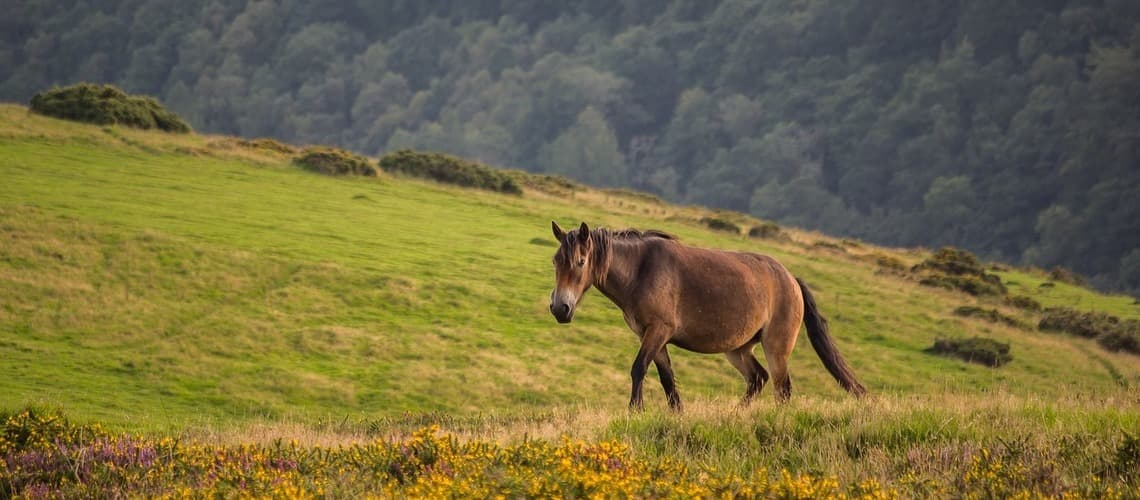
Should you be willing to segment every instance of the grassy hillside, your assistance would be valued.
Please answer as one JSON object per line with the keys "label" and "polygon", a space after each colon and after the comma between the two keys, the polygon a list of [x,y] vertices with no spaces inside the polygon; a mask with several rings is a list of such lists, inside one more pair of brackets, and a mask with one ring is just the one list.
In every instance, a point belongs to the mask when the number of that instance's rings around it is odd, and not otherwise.
{"label": "grassy hillside", "polygon": [[[385,175],[373,179],[331,178],[304,172],[283,152],[224,137],[180,136],[75,124],[34,116],[19,106],[0,106],[0,369],[0,496],[45,489],[79,497],[114,490],[136,497],[189,491],[251,494],[356,496],[376,491],[415,496],[607,492],[638,496],[684,486],[692,494],[723,492],[777,496],[844,494],[1003,496],[1014,494],[1140,495],[1140,410],[1140,357],[1106,351],[1092,341],[954,316],[961,305],[980,305],[1034,324],[1036,316],[992,300],[925,286],[881,261],[890,256],[907,268],[927,258],[929,251],[881,248],[785,228],[786,239],[753,239],[707,229],[699,219],[713,215],[750,227],[759,220],[668,205],[636,193],[558,189],[508,196]],[[550,222],[664,229],[693,244],[769,253],[811,284],[844,355],[874,396],[863,402],[849,398],[827,374],[805,340],[792,356],[793,401],[775,406],[770,389],[747,411],[735,406],[744,385],[724,358],[672,350],[687,414],[670,416],[653,374],[646,391],[648,412],[627,414],[628,369],[638,345],[614,306],[592,291],[571,325],[557,325],[545,309],[553,282]],[[1042,302],[1140,319],[1137,302],[1050,281],[1043,272],[998,270],[1010,291]],[[977,335],[1010,343],[1014,361],[993,369],[926,353],[936,338]],[[27,406],[60,408],[76,422],[96,422],[151,437],[106,438],[98,428],[75,434],[53,417],[17,416]],[[450,476],[400,453],[428,445],[461,471]],[[661,476],[647,483],[595,473],[614,461]],[[162,465],[113,454],[121,448],[168,451]],[[86,480],[72,482],[71,465],[92,453],[102,457]],[[24,475],[11,466],[32,457],[58,457]],[[405,482],[386,461],[421,471],[418,482]],[[456,438],[416,432],[432,424]],[[381,457],[360,463],[362,452]]]}
{"label": "grassy hillside", "polygon": [[[1134,356],[1105,352],[1089,341],[1009,328],[951,315],[954,307],[977,302],[965,294],[930,289],[879,269],[868,256],[889,253],[908,263],[918,262],[923,252],[877,249],[851,241],[840,249],[811,244],[826,237],[793,231],[791,241],[752,240],[709,231],[694,223],[701,209],[667,206],[633,195],[584,190],[564,197],[535,191],[513,197],[388,176],[377,179],[333,179],[300,171],[282,153],[243,146],[233,138],[171,135],[66,123],[29,114],[19,106],[2,106],[0,110],[0,338],[1,393],[7,406],[40,402],[126,428],[148,428],[269,417],[379,416],[436,410],[462,415],[586,404],[618,409],[626,403],[629,365],[638,345],[613,306],[594,291],[571,326],[556,325],[546,310],[552,275],[549,221],[667,229],[693,244],[758,251],[776,256],[813,286],[842,350],[869,389],[879,394],[1006,392],[1043,397],[1109,393],[1140,382],[1140,364]],[[744,387],[723,357],[675,353],[683,396],[733,403]],[[997,370],[923,353],[936,337],[979,334],[1011,343],[1014,362]],[[1140,317],[1132,299],[1102,296],[1074,287],[1036,288],[1042,277],[1013,270],[1002,275],[1043,300]],[[796,394],[832,399],[845,398],[804,341],[792,358]],[[654,382],[649,405],[664,402]]]}

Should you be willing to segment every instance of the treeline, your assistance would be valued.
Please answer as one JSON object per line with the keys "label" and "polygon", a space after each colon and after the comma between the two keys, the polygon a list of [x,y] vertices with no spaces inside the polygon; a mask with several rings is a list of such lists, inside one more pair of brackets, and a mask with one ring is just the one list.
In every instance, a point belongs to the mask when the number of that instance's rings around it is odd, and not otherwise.
{"label": "treeline", "polygon": [[118,2],[18,1],[0,20],[0,98],[24,102],[40,89],[82,80],[115,83],[131,92],[155,95],[202,131],[337,145],[372,155],[405,147],[446,152],[502,166],[565,175],[585,182],[646,190],[676,201],[738,210],[786,223],[889,244],[966,247],[988,258],[1050,267],[1060,265],[1085,273],[1099,286],[1140,292],[1140,92],[1140,5],[1136,0],[768,0],[587,0],[315,1],[130,0]]}

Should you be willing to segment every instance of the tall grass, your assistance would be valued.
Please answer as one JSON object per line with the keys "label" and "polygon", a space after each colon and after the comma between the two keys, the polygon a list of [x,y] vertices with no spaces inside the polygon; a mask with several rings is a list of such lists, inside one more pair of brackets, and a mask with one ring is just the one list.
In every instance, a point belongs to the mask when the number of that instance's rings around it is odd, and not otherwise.
{"label": "tall grass", "polygon": [[376,420],[344,418],[319,422],[268,422],[192,431],[179,437],[115,435],[99,427],[76,426],[41,410],[8,416],[0,441],[0,486],[10,494],[49,495],[127,494],[315,495],[356,496],[366,493],[399,496],[729,496],[798,498],[839,497],[1134,497],[1140,493],[1140,401],[1077,397],[1049,401],[996,392],[982,401],[974,395],[892,396],[838,402],[808,398],[782,406],[760,404],[744,409],[722,401],[699,400],[683,415],[652,411],[635,414],[584,407],[561,408],[538,414],[455,416],[437,413],[413,413]]}

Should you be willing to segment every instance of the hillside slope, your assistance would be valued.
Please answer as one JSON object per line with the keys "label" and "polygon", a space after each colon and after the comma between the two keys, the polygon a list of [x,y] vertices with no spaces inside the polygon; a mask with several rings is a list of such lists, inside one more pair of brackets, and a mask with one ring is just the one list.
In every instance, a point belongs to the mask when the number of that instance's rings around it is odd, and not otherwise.
{"label": "hillside slope", "polygon": [[[584,190],[560,196],[534,191],[513,197],[388,176],[377,179],[334,179],[303,172],[280,153],[243,146],[236,139],[193,135],[185,137],[68,123],[32,115],[20,106],[0,105],[0,372],[0,400],[6,408],[30,403],[60,405],[73,415],[131,428],[178,427],[189,424],[267,418],[377,417],[436,410],[462,415],[579,405],[624,408],[628,389],[628,367],[638,346],[614,307],[593,291],[571,325],[557,325],[545,309],[553,279],[549,222],[664,229],[692,244],[771,253],[812,285],[840,348],[866,386],[877,394],[1006,392],[1046,398],[1075,393],[1105,395],[1140,383],[1137,357],[1106,352],[1092,342],[954,317],[953,308],[979,302],[968,295],[925,287],[873,265],[875,254],[890,254],[912,265],[924,252],[881,249],[856,242],[840,244],[818,234],[790,231],[790,241],[758,240],[713,232],[692,222],[705,213],[700,208],[668,206],[633,194]],[[676,352],[674,361],[683,397],[734,404],[744,385],[723,357]],[[996,370],[923,353],[937,337],[984,335],[1011,344],[1014,361]],[[1107,297],[1073,287],[1037,288],[1044,278],[1017,270],[1002,275],[1040,300],[1140,317],[1132,298]],[[847,397],[825,371],[805,340],[792,356],[793,395],[839,400]],[[647,386],[647,405],[665,405],[655,380]],[[773,405],[769,388],[758,404]]]}

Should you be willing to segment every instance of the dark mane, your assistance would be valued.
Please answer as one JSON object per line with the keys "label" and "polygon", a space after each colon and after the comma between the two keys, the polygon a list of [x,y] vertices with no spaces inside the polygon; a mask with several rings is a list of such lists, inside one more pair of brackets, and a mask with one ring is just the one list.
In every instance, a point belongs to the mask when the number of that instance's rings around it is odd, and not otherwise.
{"label": "dark mane", "polygon": [[594,281],[600,285],[604,286],[611,259],[611,241],[641,241],[656,238],[671,240],[678,240],[674,235],[658,230],[649,230],[643,231],[631,228],[613,231],[603,228],[597,228],[590,232],[594,242]]}
{"label": "dark mane", "polygon": [[661,238],[671,240],[677,240],[677,237],[669,233],[655,229],[651,229],[643,231],[632,228],[625,229],[614,231],[608,231],[610,236],[614,238],[631,239]]}

